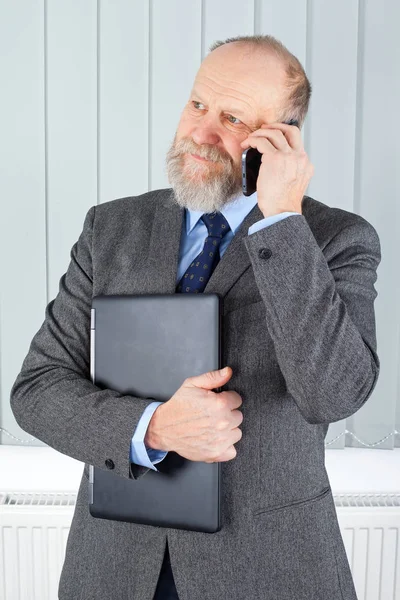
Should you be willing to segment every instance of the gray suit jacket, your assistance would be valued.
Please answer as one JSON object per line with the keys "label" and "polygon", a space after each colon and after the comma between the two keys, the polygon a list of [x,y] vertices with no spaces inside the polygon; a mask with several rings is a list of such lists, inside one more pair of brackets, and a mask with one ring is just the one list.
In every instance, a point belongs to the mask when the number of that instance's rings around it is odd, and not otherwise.
{"label": "gray suit jacket", "polygon": [[148,468],[129,464],[129,452],[132,435],[142,413],[153,400],[132,397],[93,385],[90,379],[90,313],[92,296],[102,294],[174,293],[184,210],[174,202],[171,189],[163,189],[94,206],[87,213],[81,235],[72,248],[69,268],[60,280],[59,295],[46,306],[45,320],[33,339],[11,393],[11,407],[21,428],[60,452],[85,462],[59,585],[60,600],[153,600],[167,538],[179,600],[357,600],[337,518],[331,489],[324,463],[324,440],[329,424],[354,414],[368,400],[379,375],[374,312],[376,270],[380,260],[380,243],[375,229],[362,217],[303,196],[302,215],[289,217],[248,236],[248,227],[264,217],[257,204],[247,215],[208,282],[204,293],[219,293],[224,303],[223,365],[232,366],[233,376],[223,389],[235,390],[242,396],[242,439],[235,445],[237,457],[222,463],[222,530],[211,534],[92,518],[88,509],[88,464],[105,469],[112,458],[115,474],[128,478],[146,476]]}

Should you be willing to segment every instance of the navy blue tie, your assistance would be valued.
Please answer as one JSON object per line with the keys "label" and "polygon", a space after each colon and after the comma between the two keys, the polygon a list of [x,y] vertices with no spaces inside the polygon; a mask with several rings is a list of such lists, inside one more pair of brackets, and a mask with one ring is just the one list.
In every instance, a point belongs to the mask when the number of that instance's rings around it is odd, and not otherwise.
{"label": "navy blue tie", "polygon": [[176,288],[176,292],[187,293],[202,293],[212,273],[220,260],[219,247],[223,237],[230,229],[229,223],[221,213],[215,212],[213,213],[203,214],[201,218],[207,227],[208,233],[204,243],[203,249],[190,265],[182,277]]}

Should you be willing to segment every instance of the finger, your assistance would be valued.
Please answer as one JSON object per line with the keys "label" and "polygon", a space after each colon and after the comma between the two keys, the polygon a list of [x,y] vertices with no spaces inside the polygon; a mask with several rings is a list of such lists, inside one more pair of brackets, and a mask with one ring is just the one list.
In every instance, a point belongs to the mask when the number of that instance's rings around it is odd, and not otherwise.
{"label": "finger", "polygon": [[265,124],[261,125],[262,130],[265,130],[269,128],[281,131],[291,148],[295,150],[304,150],[300,129],[294,125],[289,125],[279,122],[275,123]]}
{"label": "finger", "polygon": [[278,152],[278,151],[270,141],[270,140],[263,137],[251,137],[246,140],[246,145],[243,150],[250,147],[256,148],[261,154],[270,154]]}
{"label": "finger", "polygon": [[259,129],[249,135],[249,137],[241,143],[243,148],[245,144],[250,138],[257,137],[264,138],[268,139],[271,143],[276,149],[286,153],[291,151],[291,147],[289,145],[287,140],[282,132],[277,130],[269,129]]}

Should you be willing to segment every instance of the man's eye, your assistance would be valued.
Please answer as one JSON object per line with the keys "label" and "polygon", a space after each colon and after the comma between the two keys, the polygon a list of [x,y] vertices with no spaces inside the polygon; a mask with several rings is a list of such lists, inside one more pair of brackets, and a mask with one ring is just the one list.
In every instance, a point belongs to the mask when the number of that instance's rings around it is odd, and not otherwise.
{"label": "man's eye", "polygon": [[[235,124],[242,124],[242,122],[237,118],[232,115],[227,115],[227,117],[230,123]],[[204,109],[204,105],[201,102],[197,101],[192,101],[192,106],[196,109],[200,110],[204,110]],[[203,108],[199,108],[202,107],[203,107]]]}
{"label": "man's eye", "polygon": [[238,124],[243,123],[240,120],[235,117],[231,115],[228,115],[228,121],[231,118],[236,120],[236,122],[232,121],[229,121],[234,124]]}

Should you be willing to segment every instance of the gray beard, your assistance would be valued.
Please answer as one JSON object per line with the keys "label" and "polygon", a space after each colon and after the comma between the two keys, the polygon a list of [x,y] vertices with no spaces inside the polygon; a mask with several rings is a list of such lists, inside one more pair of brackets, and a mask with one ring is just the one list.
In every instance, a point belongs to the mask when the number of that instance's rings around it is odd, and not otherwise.
{"label": "gray beard", "polygon": [[[194,163],[183,165],[184,158],[182,154],[176,153],[174,141],[166,156],[167,173],[169,182],[174,192],[174,198],[178,205],[185,208],[205,213],[220,212],[223,207],[234,202],[242,195],[242,187],[241,182],[235,174],[232,165],[224,165],[224,170],[211,176],[199,177],[199,173],[206,170],[208,166]],[[195,176],[195,180],[190,178]]]}

